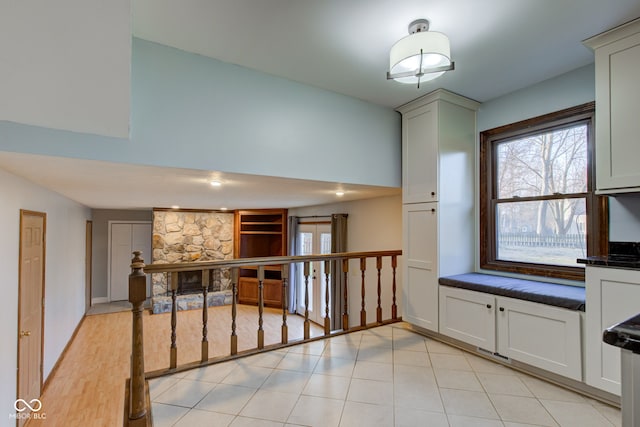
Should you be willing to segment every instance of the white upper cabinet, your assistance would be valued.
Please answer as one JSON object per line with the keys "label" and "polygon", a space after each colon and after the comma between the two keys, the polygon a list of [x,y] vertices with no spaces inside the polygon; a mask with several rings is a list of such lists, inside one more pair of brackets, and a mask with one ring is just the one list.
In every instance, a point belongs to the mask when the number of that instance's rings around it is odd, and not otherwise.
{"label": "white upper cabinet", "polygon": [[397,109],[402,113],[403,167],[403,204],[452,200],[468,196],[468,192],[474,190],[467,184],[474,181],[474,143],[476,139],[475,130],[475,112],[479,106],[478,102],[441,90],[437,90]]}
{"label": "white upper cabinet", "polygon": [[640,191],[640,168],[637,163],[640,156],[640,73],[640,18],[629,23],[588,39],[584,43],[595,51],[596,91],[596,190],[601,194]]}

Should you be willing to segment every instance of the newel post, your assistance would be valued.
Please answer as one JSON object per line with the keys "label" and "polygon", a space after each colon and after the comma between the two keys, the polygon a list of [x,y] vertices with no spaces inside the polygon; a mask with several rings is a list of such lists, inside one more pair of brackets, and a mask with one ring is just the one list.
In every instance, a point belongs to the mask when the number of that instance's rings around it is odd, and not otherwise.
{"label": "newel post", "polygon": [[143,322],[142,318],[144,301],[146,300],[146,276],[143,269],[145,265],[140,251],[134,251],[131,265],[132,271],[129,277],[129,300],[132,305],[132,342],[131,365],[131,375],[127,389],[128,398],[124,405],[128,407],[127,422],[127,426],[146,426],[151,425],[151,417],[148,394],[146,389],[144,367],[143,330]]}

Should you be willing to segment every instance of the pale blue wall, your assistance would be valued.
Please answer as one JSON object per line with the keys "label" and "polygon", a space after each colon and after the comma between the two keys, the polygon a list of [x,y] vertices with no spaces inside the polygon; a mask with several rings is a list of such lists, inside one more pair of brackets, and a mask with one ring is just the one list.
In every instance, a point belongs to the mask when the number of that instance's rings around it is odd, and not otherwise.
{"label": "pale blue wall", "polygon": [[586,66],[573,71],[528,87],[484,103],[480,106],[477,116],[478,132],[523,120],[593,101],[595,100],[595,75],[594,64]]}
{"label": "pale blue wall", "polygon": [[132,117],[131,140],[126,140],[43,128],[0,121],[0,150],[120,162],[156,165],[350,183],[399,187],[401,183],[401,122],[399,114],[393,110],[349,97],[139,39],[134,39],[132,65]]}
{"label": "pale blue wall", "polygon": [[[540,83],[482,104],[478,112],[477,118],[479,131],[485,130],[578,105],[595,100],[595,76],[594,65],[592,64]],[[640,241],[640,196],[631,194],[610,197],[610,241]],[[596,104],[596,116],[598,112]]]}

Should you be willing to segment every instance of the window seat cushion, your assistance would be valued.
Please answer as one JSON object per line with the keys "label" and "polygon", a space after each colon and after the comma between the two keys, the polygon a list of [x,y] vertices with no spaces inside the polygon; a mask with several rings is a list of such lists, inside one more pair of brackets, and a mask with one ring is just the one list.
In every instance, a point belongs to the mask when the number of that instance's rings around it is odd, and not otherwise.
{"label": "window seat cushion", "polygon": [[439,278],[439,284],[447,286],[465,289],[534,302],[580,311],[585,311],[585,287],[555,284],[531,280],[526,280],[480,273],[466,273],[457,275]]}

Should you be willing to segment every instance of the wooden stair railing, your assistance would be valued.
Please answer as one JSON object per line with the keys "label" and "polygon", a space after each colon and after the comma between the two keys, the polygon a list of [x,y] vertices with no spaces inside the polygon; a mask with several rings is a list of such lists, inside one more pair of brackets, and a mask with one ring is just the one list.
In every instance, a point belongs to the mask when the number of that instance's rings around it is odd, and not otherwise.
{"label": "wooden stair railing", "polygon": [[[399,250],[385,251],[357,252],[320,255],[253,258],[246,258],[223,261],[145,265],[139,251],[134,252],[129,279],[129,300],[132,304],[132,341],[131,376],[127,383],[125,401],[124,426],[151,426],[151,412],[147,378],[152,378],[259,352],[310,341],[399,321],[396,302],[396,273],[398,257],[403,253]],[[146,299],[146,274],[163,273],[168,275],[168,286],[171,296],[171,331],[169,347],[169,369],[145,373],[144,368],[143,320],[142,316],[143,304]],[[203,296],[201,350],[200,361],[178,366],[177,303],[178,272],[202,270]],[[209,277],[213,270],[226,268],[231,270],[231,288],[232,292],[230,349],[229,356],[209,358],[208,307],[207,301]],[[257,269],[258,287],[258,319],[256,348],[238,352],[237,318],[237,306],[239,271],[240,267],[252,267]],[[265,266],[281,266],[282,288],[282,319],[280,344],[265,346],[265,331],[263,326]],[[289,266],[293,263],[302,263],[304,282],[304,330],[302,340],[290,341],[287,319],[289,309],[288,302]],[[322,336],[312,338],[310,333],[309,302],[309,292],[310,264],[317,261],[324,262],[325,310]],[[349,305],[348,276],[350,259],[359,262],[361,282],[360,324],[356,326],[349,326]],[[335,297],[343,297],[341,315],[342,329],[332,331],[330,313],[331,264],[336,269],[341,268],[343,275],[343,295]],[[366,272],[368,258],[374,258],[377,272],[376,289],[377,293],[376,322],[367,323],[366,300],[365,296],[367,287]],[[389,291],[391,295],[390,319],[384,320],[382,305],[383,284],[382,280],[383,258],[390,258],[391,275],[392,279]]]}

